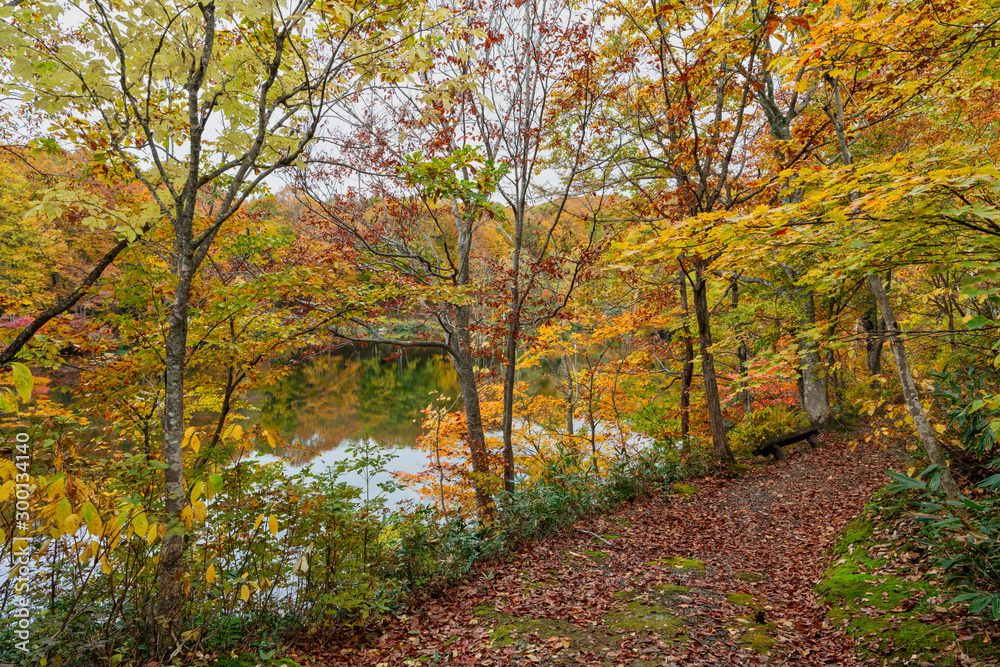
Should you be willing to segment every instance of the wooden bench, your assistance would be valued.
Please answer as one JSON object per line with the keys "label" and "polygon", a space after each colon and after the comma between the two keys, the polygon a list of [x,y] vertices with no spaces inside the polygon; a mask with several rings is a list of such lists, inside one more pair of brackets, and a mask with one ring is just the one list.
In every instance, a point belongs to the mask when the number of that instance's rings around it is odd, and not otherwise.
{"label": "wooden bench", "polygon": [[764,456],[773,455],[776,460],[782,460],[788,457],[781,448],[783,447],[806,439],[811,446],[815,447],[820,445],[821,443],[818,437],[819,430],[813,426],[808,428],[803,429],[769,439],[755,448],[753,454],[759,456]]}

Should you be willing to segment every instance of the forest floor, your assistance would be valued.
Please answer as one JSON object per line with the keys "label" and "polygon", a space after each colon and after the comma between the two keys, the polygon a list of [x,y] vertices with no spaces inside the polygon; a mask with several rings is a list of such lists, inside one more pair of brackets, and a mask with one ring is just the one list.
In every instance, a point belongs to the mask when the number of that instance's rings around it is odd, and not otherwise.
{"label": "forest floor", "polygon": [[[705,478],[688,481],[696,492],[665,493],[640,499],[613,512],[580,521],[571,529],[523,548],[503,562],[485,563],[467,584],[390,621],[376,635],[354,645],[316,639],[291,654],[302,664],[386,667],[400,665],[658,665],[859,665],[863,664],[978,665],[996,664],[964,653],[961,642],[973,640],[968,619],[954,621],[956,611],[942,607],[949,596],[921,581],[905,591],[905,583],[927,577],[874,578],[886,560],[871,561],[860,547],[863,541],[888,555],[900,541],[898,531],[858,522],[866,502],[889,480],[884,471],[902,465],[902,452],[862,446],[851,452],[844,434],[826,433],[822,448],[810,449],[802,442],[787,461],[757,463],[736,479]],[[926,647],[892,643],[891,632],[905,629],[904,612],[912,612],[905,622],[954,622],[952,631]],[[847,599],[838,598],[840,585],[847,591]]]}

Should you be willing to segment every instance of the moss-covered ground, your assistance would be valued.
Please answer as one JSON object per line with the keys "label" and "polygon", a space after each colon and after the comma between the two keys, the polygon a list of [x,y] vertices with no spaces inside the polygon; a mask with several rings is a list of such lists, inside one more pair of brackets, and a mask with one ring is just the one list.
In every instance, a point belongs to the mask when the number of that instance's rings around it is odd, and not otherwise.
{"label": "moss-covered ground", "polygon": [[856,638],[859,657],[868,662],[881,665],[918,664],[945,667],[956,664],[956,656],[963,654],[977,658],[1000,657],[989,643],[967,633],[948,601],[955,594],[946,591],[930,564],[919,562],[919,547],[907,530],[908,518],[875,502],[868,505],[864,514],[847,525],[840,541],[832,551],[833,560],[815,590],[830,607],[828,617],[831,622],[842,627]]}

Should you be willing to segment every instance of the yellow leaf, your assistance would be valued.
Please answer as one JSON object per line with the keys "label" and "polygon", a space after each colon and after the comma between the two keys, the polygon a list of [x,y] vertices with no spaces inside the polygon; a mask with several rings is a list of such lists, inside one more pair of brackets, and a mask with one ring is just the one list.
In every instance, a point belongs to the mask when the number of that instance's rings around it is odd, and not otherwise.
{"label": "yellow leaf", "polygon": [[936,424],[935,427],[934,427],[938,434],[943,434],[946,430],[947,429],[946,425],[942,424]]}
{"label": "yellow leaf", "polygon": [[101,558],[102,569],[105,574],[111,574],[112,569],[105,556]]}
{"label": "yellow leaf", "polygon": [[149,544],[153,544],[158,536],[158,526],[156,523],[150,524],[150,525],[146,534],[146,539]]}
{"label": "yellow leaf", "polygon": [[3,484],[0,488],[0,502],[4,502],[8,499],[15,488],[15,484],[14,480],[9,480]]}
{"label": "yellow leaf", "polygon": [[256,531],[259,527],[263,519],[264,515],[262,514],[257,517],[257,518],[254,525],[254,530]]}
{"label": "yellow leaf", "polygon": [[193,526],[193,512],[191,506],[185,506],[182,510],[181,515],[181,519],[185,527],[189,529]]}
{"label": "yellow leaf", "polygon": [[913,477],[914,473],[915,474],[916,470],[914,466],[909,466],[905,474],[909,477]]}
{"label": "yellow leaf", "polygon": [[250,588],[245,584],[241,586],[240,595],[243,601],[247,602],[250,596]]}
{"label": "yellow leaf", "polygon": [[216,579],[215,567],[214,564],[210,564],[206,571],[206,581],[209,583],[214,583]]}
{"label": "yellow leaf", "polygon": [[64,480],[61,476],[52,480],[47,490],[49,500],[56,498],[55,497],[64,493]]}
{"label": "yellow leaf", "polygon": [[244,429],[238,424],[232,424],[227,428],[223,434],[223,438],[238,440],[242,438],[244,434]]}
{"label": "yellow leaf", "polygon": [[202,494],[204,488],[204,484],[203,480],[197,480],[194,485],[191,492],[191,499],[194,501],[198,500]]}
{"label": "yellow leaf", "polygon": [[272,514],[269,518],[269,529],[272,535],[276,535],[279,530],[278,522],[276,517]]}
{"label": "yellow leaf", "polygon": [[276,439],[269,430],[264,430],[264,434],[268,443],[272,447],[277,447],[277,441]]}
{"label": "yellow leaf", "polygon": [[77,514],[71,512],[62,523],[61,528],[65,534],[72,535],[76,533],[79,528],[80,518]]}
{"label": "yellow leaf", "polygon": [[143,537],[146,535],[148,528],[148,522],[144,513],[140,513],[132,519],[131,527],[133,534]]}
{"label": "yellow leaf", "polygon": [[206,504],[202,501],[195,501],[193,504],[193,511],[195,519],[200,522],[204,521],[207,515],[207,508]]}
{"label": "yellow leaf", "polygon": [[188,427],[185,432],[182,445],[188,445],[196,454],[200,449],[200,441],[195,432],[195,427]]}
{"label": "yellow leaf", "polygon": [[60,502],[56,505],[56,519],[59,525],[63,525],[66,519],[72,512],[72,507],[68,499],[64,496]]}

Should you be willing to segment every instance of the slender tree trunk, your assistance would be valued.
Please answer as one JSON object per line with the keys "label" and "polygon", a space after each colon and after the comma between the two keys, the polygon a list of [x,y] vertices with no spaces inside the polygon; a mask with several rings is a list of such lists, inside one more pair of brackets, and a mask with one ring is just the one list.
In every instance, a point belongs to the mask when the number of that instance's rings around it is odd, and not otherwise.
{"label": "slender tree trunk", "polygon": [[[886,289],[879,275],[873,272],[867,275],[867,282],[881,312],[894,356],[905,402],[923,447],[931,462],[941,468],[940,477],[941,487],[949,499],[958,503],[961,499],[961,492],[950,471],[943,453],[925,414],[908,360],[903,339]],[[843,103],[837,79],[826,74],[825,78],[832,89],[834,109],[827,112],[833,122],[842,161],[846,166],[855,163],[847,143]],[[851,199],[856,200],[858,195],[852,194]]]}
{"label": "slender tree trunk", "polygon": [[891,348],[893,352],[906,405],[922,444],[932,464],[941,467],[940,480],[942,488],[950,500],[957,501],[961,500],[961,492],[948,467],[944,454],[926,417],[912,373],[901,332],[895,317],[894,310],[885,290],[880,275],[871,272],[867,278],[869,286],[881,310]]}
{"label": "slender tree trunk", "polygon": [[[504,375],[502,428],[503,432],[503,468],[504,488],[506,493],[513,493],[515,489],[514,478],[515,474],[512,436],[514,393],[516,378],[516,360],[519,329],[520,309],[515,306],[511,315],[511,321],[508,329]],[[516,285],[512,290],[512,296],[516,304],[517,290]]]}
{"label": "slender tree trunk", "polygon": [[724,426],[722,412],[719,398],[712,346],[713,344],[710,325],[710,310],[707,297],[707,282],[703,276],[707,267],[702,260],[697,260],[693,293],[694,306],[698,329],[702,368],[710,429],[713,437],[713,447],[716,459],[720,464],[728,465],[736,461],[730,449]]}
{"label": "slender tree trunk", "polygon": [[[739,382],[739,388],[744,415],[750,413],[752,403],[750,391],[747,386],[747,364],[749,351],[745,341],[740,340],[736,353],[738,362]],[[734,311],[739,307],[739,285],[738,276],[732,280],[731,291],[732,307]]]}
{"label": "slender tree trunk", "polygon": [[861,317],[861,324],[865,331],[866,364],[870,376],[881,375],[882,350],[884,343],[884,324],[873,296],[869,308]]}
{"label": "slender tree trunk", "polygon": [[571,436],[575,435],[574,412],[575,403],[574,396],[573,377],[568,352],[564,356],[564,362],[566,366],[567,386],[565,393],[565,397],[567,402],[566,413],[567,434]]}
{"label": "slender tree trunk", "polygon": [[465,413],[468,444],[473,467],[473,481],[478,512],[483,519],[491,520],[494,514],[493,500],[489,488],[490,466],[482,419],[469,331],[469,317],[468,306],[460,306],[456,308],[457,314],[458,346],[451,353],[462,395]]}
{"label": "slender tree trunk", "polygon": [[153,633],[156,655],[162,657],[174,647],[178,641],[184,599],[181,581],[185,546],[185,529],[181,515],[186,503],[186,494],[182,450],[185,428],[184,370],[186,366],[189,300],[194,267],[190,249],[190,226],[180,221],[175,246],[177,257],[176,275],[178,279],[170,314],[165,344],[164,410],[163,417],[164,443],[163,447],[165,508],[170,524],[161,544]]}
{"label": "slender tree trunk", "polygon": [[693,380],[694,364],[694,351],[693,338],[688,321],[690,313],[688,301],[687,280],[683,267],[679,272],[679,284],[685,342],[685,352],[681,378],[680,399],[681,421],[680,426],[682,438],[687,438],[690,428],[690,393]]}
{"label": "slender tree trunk", "polygon": [[[816,328],[814,293],[810,289],[795,289],[795,282],[801,276],[792,269],[785,267],[786,274],[792,285],[792,291],[800,305],[797,337],[800,367],[799,390],[801,404],[811,424],[819,429],[825,427],[831,419],[828,391],[817,341],[810,335]],[[775,92],[776,87],[771,72],[765,69],[762,78],[763,85],[756,90],[772,135],[778,142],[775,152],[776,159],[783,164],[786,160],[782,146],[787,146],[791,139],[791,122],[799,113],[794,99],[785,113],[781,111]],[[794,191],[784,198],[785,204],[801,201],[801,192]]]}

